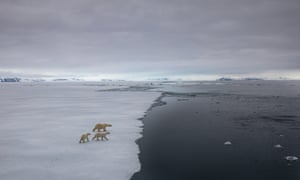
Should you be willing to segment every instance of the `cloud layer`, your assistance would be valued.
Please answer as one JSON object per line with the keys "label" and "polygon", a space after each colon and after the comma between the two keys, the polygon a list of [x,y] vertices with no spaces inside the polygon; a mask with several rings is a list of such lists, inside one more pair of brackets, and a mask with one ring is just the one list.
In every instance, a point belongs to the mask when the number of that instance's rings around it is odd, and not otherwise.
{"label": "cloud layer", "polygon": [[1,0],[0,5],[0,66],[2,71],[9,71],[56,74],[128,74],[132,76],[140,74],[147,76],[182,76],[196,74],[239,74],[260,73],[268,71],[296,71],[300,69],[300,0],[294,0],[175,0],[84,0],[43,0]]}

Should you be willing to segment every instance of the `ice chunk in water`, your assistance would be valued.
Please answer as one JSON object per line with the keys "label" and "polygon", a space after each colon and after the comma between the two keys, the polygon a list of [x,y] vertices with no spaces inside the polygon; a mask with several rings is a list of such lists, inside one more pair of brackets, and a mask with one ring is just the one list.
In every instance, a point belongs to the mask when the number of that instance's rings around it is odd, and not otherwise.
{"label": "ice chunk in water", "polygon": [[224,145],[231,145],[233,144],[229,141],[224,142]]}
{"label": "ice chunk in water", "polygon": [[298,157],[294,156],[287,156],[284,158],[288,161],[297,161],[298,159]]}
{"label": "ice chunk in water", "polygon": [[284,147],[279,144],[276,145],[274,145],[274,148],[282,148]]}

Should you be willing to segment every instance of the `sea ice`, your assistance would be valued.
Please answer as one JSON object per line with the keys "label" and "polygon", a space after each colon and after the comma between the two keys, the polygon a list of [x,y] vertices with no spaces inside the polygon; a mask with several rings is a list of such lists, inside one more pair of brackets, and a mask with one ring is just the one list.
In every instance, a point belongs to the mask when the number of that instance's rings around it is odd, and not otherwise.
{"label": "sea ice", "polygon": [[[133,173],[140,169],[140,164],[138,158],[139,149],[135,142],[140,136],[142,122],[136,119],[144,116],[144,112],[150,107],[153,102],[161,93],[155,92],[132,92],[128,91],[124,92],[99,92],[97,90],[110,88],[105,85],[100,86],[83,83],[28,83],[0,84],[0,91],[1,96],[0,107],[0,124],[0,143],[1,147],[0,154],[0,180],[29,180],[40,179],[47,180],[51,179],[60,180],[66,179],[79,180],[85,179],[92,180],[97,180],[101,179],[110,180],[129,180]],[[100,122],[113,124],[109,129],[110,133],[108,141],[99,142],[95,141],[91,141],[87,143],[79,144],[80,135],[90,132],[92,138],[94,134],[92,130],[95,124]]]}

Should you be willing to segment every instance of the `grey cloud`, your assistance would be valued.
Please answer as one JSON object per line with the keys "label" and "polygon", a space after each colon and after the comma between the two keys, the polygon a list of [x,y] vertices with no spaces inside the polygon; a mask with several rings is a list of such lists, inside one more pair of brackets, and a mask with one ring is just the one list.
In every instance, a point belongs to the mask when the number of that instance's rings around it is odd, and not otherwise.
{"label": "grey cloud", "polygon": [[1,0],[0,5],[0,55],[1,69],[39,69],[58,70],[73,73],[95,72],[102,73],[133,73],[137,72],[170,74],[179,75],[202,73],[206,74],[225,73],[247,73],[260,71],[300,69],[300,39],[299,35],[300,29],[300,2],[296,0],[193,0],[109,0],[82,0],[47,0],[43,1],[33,0]]}

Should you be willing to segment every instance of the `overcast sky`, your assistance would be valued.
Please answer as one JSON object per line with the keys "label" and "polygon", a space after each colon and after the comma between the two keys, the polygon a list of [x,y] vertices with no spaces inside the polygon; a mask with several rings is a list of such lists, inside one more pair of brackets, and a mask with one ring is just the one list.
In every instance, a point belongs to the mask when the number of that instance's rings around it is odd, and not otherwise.
{"label": "overcast sky", "polygon": [[146,78],[161,77],[194,78],[208,77],[216,75],[239,76],[283,76],[300,79],[300,0],[295,0],[0,0],[0,76],[13,74],[46,75],[60,75],[93,76],[119,78]]}

